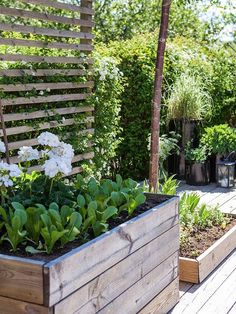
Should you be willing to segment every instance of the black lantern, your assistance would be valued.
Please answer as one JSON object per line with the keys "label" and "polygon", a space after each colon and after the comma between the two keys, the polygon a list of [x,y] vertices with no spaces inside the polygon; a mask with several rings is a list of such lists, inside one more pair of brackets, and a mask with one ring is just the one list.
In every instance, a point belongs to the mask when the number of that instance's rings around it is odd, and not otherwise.
{"label": "black lantern", "polygon": [[229,157],[233,154],[235,154],[233,151],[225,160],[217,162],[216,165],[216,174],[217,184],[218,186],[227,188],[234,187],[235,185],[234,179],[235,171],[235,162],[232,161],[231,162]]}

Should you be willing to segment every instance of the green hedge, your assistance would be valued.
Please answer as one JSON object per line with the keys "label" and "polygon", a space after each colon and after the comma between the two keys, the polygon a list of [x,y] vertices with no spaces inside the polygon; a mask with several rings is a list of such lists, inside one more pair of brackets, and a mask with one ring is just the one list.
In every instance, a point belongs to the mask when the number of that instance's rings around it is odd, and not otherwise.
{"label": "green hedge", "polygon": [[[97,45],[96,49],[103,57],[112,56],[117,60],[119,69],[123,74],[123,85],[124,89],[120,94],[121,111],[120,112],[120,126],[122,130],[120,142],[112,159],[112,163],[118,172],[125,176],[131,176],[137,179],[148,178],[149,155],[148,146],[148,137],[150,133],[151,109],[157,38],[157,34],[145,34],[133,37],[131,40],[110,43],[109,46]],[[194,40],[178,37],[168,42],[166,54],[164,74],[162,107],[161,118],[161,130],[162,134],[167,131],[166,122],[166,112],[165,101],[171,91],[171,87],[175,81],[182,73],[187,72],[193,73],[201,78],[204,83],[205,88],[212,98],[213,102],[213,109],[212,118],[202,126],[209,126],[224,122],[233,123],[236,116],[235,109],[236,92],[233,88],[236,65],[236,61],[230,56],[231,52],[224,47],[204,47],[204,43],[198,43]],[[115,84],[110,91],[110,102],[113,102],[112,97],[113,89],[117,88]],[[113,103],[116,104],[117,100],[116,98]]]}

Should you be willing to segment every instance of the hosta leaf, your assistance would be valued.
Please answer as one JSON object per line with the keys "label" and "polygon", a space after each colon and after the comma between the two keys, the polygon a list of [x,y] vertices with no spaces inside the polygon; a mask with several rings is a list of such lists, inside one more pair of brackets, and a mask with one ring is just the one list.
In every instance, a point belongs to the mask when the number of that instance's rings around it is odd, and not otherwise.
{"label": "hosta leaf", "polygon": [[59,211],[59,207],[57,203],[53,202],[49,205],[49,209],[53,209],[57,211]]}
{"label": "hosta leaf", "polygon": [[20,203],[18,202],[12,202],[11,204],[14,209],[17,210],[25,210],[24,206]]}

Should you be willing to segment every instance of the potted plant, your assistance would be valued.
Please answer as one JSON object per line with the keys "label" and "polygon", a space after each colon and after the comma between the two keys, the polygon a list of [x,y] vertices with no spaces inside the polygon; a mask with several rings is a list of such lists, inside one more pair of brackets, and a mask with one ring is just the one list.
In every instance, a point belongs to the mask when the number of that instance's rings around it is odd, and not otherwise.
{"label": "potted plant", "polygon": [[167,108],[167,120],[173,128],[173,124],[171,121],[175,124],[174,128],[181,129],[182,136],[181,147],[179,157],[175,156],[179,161],[179,168],[177,172],[180,178],[184,178],[185,174],[185,165],[184,148],[188,141],[196,137],[196,127],[199,122],[209,117],[211,112],[211,99],[208,93],[204,90],[204,86],[201,80],[196,76],[189,73],[183,73],[178,79],[173,86],[169,97],[166,102]]}
{"label": "potted plant", "polygon": [[[18,154],[22,165],[10,165],[4,162],[0,163],[1,202],[0,211],[0,313],[73,313],[77,312],[86,313],[118,313],[138,312],[158,303],[157,310],[166,313],[178,302],[179,295],[178,282],[179,229],[178,218],[178,198],[174,196],[151,194],[145,194],[135,181],[129,179],[123,180],[118,174],[115,181],[108,179],[98,181],[94,178],[84,178],[81,174],[65,182],[62,177],[71,173],[71,164],[74,154],[72,146],[62,142],[53,133],[45,132],[38,137],[38,148],[22,147]],[[31,162],[37,162],[42,166],[42,172],[28,173]],[[4,144],[0,142],[0,151],[5,152]]]}
{"label": "potted plant", "polygon": [[208,151],[206,146],[202,146],[202,145],[197,148],[191,148],[191,142],[190,142],[186,144],[185,153],[185,175],[186,183],[190,185],[204,185],[209,184],[210,180],[210,165],[208,160],[207,159],[208,155]]}
{"label": "potted plant", "polygon": [[224,159],[227,155],[233,151],[236,151],[236,129],[231,127],[227,124],[220,124],[222,125],[217,125],[210,127],[205,128],[200,140],[200,145],[206,146],[208,150],[211,154],[210,163],[210,174],[211,182],[216,182],[216,163],[219,161]]}

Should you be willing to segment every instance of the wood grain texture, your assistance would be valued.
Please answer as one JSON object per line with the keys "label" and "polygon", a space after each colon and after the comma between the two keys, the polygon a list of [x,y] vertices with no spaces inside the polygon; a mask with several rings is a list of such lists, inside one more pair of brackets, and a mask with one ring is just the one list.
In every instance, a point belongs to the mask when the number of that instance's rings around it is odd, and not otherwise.
{"label": "wood grain texture", "polygon": [[197,260],[193,259],[180,257],[180,280],[183,281],[194,283],[198,283],[199,281],[199,264]]}
{"label": "wood grain texture", "polygon": [[[113,300],[161,263],[175,252],[179,245],[179,226],[178,224],[164,233],[112,267],[88,283],[55,306],[55,313],[60,314],[66,313],[67,310],[70,313],[78,313],[89,314],[97,312]],[[166,242],[166,246],[162,244]]]}
{"label": "wood grain texture", "polygon": [[39,56],[31,55],[11,54],[0,54],[0,61],[20,61],[36,63],[47,63],[56,64],[60,63],[75,64],[86,64],[84,63],[92,64],[93,60],[92,59],[88,59],[75,57],[63,57],[57,56],[59,57],[47,56]]}
{"label": "wood grain texture", "polygon": [[163,203],[157,206],[151,210],[127,222],[73,251],[49,263],[45,266],[46,276],[50,277],[45,280],[49,282],[50,296],[47,304],[51,306],[57,303],[111,267],[163,233],[175,225],[178,221],[178,198],[174,197]]}
{"label": "wood grain texture", "polygon": [[22,32],[20,33],[28,34],[32,33],[33,34],[49,36],[56,37],[75,38],[84,39],[93,39],[94,37],[92,34],[88,33],[76,32],[72,31],[58,30],[54,29],[37,27],[31,26],[27,26],[16,24],[14,24],[0,23],[0,30],[5,31]]}
{"label": "wood grain texture", "polygon": [[6,92],[24,91],[39,90],[44,90],[48,89],[53,90],[74,89],[80,89],[94,86],[94,84],[91,80],[87,82],[83,82],[79,83],[75,82],[71,83],[72,82],[54,83],[39,83],[19,84],[0,84],[0,90]]}
{"label": "wood grain texture", "polygon": [[69,4],[56,1],[52,0],[19,0],[22,2],[34,4],[41,5],[58,9],[66,10],[83,13],[84,14],[93,15],[95,11],[86,7]]}
{"label": "wood grain texture", "polygon": [[33,70],[29,69],[8,69],[4,70],[0,70],[0,76],[13,77],[21,77],[25,75],[28,76],[38,77],[47,76],[81,76],[86,75],[87,71],[78,69],[37,69]]}
{"label": "wood grain texture", "polygon": [[218,240],[207,250],[197,258],[197,260],[199,264],[199,282],[201,282],[220,264],[236,247],[236,226],[234,226],[234,227]]}
{"label": "wood grain texture", "polygon": [[38,262],[14,257],[10,257],[0,254],[0,296],[3,296],[13,298],[24,301],[27,301],[38,304],[43,304],[43,262]]}
{"label": "wood grain texture", "polygon": [[60,49],[73,50],[88,51],[92,51],[94,47],[90,44],[77,44],[58,42],[48,42],[44,41],[32,40],[5,38],[0,38],[0,45],[18,46],[27,47],[34,47],[52,49]]}
{"label": "wood grain texture", "polygon": [[35,11],[32,11],[20,9],[11,8],[2,6],[0,6],[0,14],[5,14],[3,15],[25,18],[41,20],[45,20],[50,22],[54,22],[64,24],[83,26],[87,26],[91,27],[95,25],[91,21],[86,20],[74,18],[69,18],[64,16],[60,16],[52,14],[43,13]]}
{"label": "wood grain texture", "polygon": [[178,273],[178,251],[172,255],[141,279],[135,284],[125,291],[118,297],[97,313],[101,314],[126,313],[132,314],[136,314],[158,294],[165,288],[177,277]]}
{"label": "wood grain texture", "polygon": [[88,94],[65,94],[61,95],[54,95],[34,97],[28,97],[30,98],[23,97],[19,97],[11,99],[9,99],[7,98],[2,100],[2,104],[5,106],[23,105],[23,104],[27,105],[28,104],[36,104],[54,102],[61,102],[79,100],[85,100],[88,96]]}
{"label": "wood grain texture", "polygon": [[179,299],[179,277],[178,277],[174,280],[162,291],[146,306],[137,314],[165,314],[167,313],[178,303]]}
{"label": "wood grain texture", "polygon": [[0,313],[3,314],[53,314],[53,309],[49,309],[49,308],[31,303],[29,303],[0,296]]}

